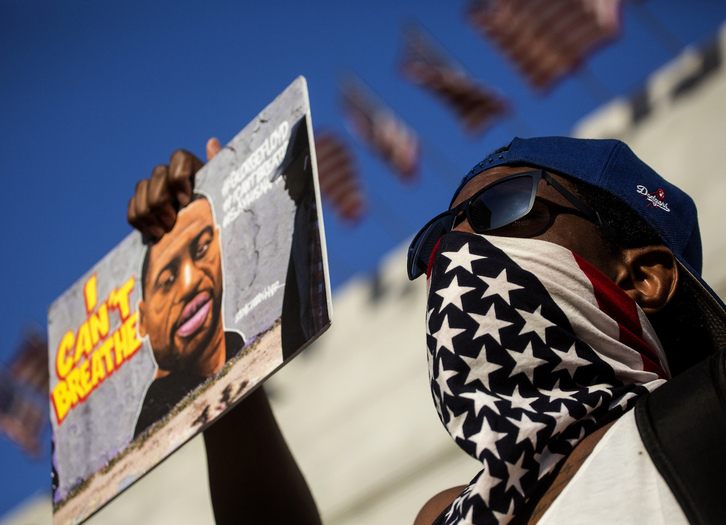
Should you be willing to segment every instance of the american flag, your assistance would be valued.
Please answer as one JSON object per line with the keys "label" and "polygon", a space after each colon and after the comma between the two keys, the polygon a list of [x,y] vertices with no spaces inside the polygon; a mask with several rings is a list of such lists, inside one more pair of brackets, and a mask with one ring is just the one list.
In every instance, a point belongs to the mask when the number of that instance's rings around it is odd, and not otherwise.
{"label": "american flag", "polygon": [[431,261],[426,325],[431,392],[441,421],[458,446],[482,463],[482,469],[455,502],[443,523],[505,524],[524,510],[529,499],[533,497],[582,438],[632,408],[638,397],[662,384],[669,375],[662,348],[645,315],[625,293],[594,267],[563,247],[539,240],[483,236],[453,231],[442,238],[436,255]]}
{"label": "american flag", "polygon": [[506,101],[490,89],[477,82],[459,65],[451,59],[420,29],[412,27],[404,33],[404,43],[400,66],[404,76],[414,83],[418,84],[430,90],[452,108],[466,130],[473,133],[483,132],[492,122],[506,114],[508,110]]}
{"label": "american flag", "polygon": [[373,95],[367,87],[354,77],[348,76],[340,85],[342,109],[349,126],[362,142],[370,147],[399,174],[401,179],[406,182],[413,182],[417,177],[420,154],[420,147],[417,133],[387,106]]}
{"label": "american flag", "polygon": [[48,422],[48,399],[49,377],[47,343],[43,337],[30,331],[25,337],[8,368],[0,367],[0,431],[22,448],[27,453],[36,457],[40,455],[42,434]]}
{"label": "american flag", "polygon": [[324,131],[316,134],[315,142],[321,195],[344,221],[355,223],[362,219],[365,211],[365,200],[353,159],[348,147],[342,139],[331,131]]}
{"label": "american flag", "polygon": [[467,9],[467,18],[474,27],[498,46],[533,87],[540,90],[548,88],[556,81],[576,69],[588,54],[600,45],[616,37],[620,29],[620,0],[471,0]]}

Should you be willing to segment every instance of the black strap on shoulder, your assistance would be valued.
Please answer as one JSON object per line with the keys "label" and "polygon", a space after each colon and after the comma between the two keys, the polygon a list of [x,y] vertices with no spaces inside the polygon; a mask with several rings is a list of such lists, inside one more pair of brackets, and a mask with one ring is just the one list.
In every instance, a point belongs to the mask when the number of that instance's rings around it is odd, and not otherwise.
{"label": "black strap on shoulder", "polygon": [[441,525],[445,522],[444,521],[446,515],[452,507],[453,503],[447,506],[442,512],[434,521],[431,525]]}
{"label": "black strap on shoulder", "polygon": [[679,375],[650,394],[640,399],[636,405],[635,416],[639,431],[647,450],[658,470],[670,488],[691,524],[708,524],[723,523],[726,516],[726,499],[724,492],[726,481],[726,350],[721,350],[706,360]]}

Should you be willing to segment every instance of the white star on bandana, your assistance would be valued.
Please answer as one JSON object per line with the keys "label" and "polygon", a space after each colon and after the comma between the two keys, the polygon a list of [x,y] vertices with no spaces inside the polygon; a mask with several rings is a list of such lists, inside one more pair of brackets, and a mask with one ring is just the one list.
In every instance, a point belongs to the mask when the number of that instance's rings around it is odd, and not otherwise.
{"label": "white star on bandana", "polygon": [[525,440],[529,440],[536,450],[536,433],[547,427],[547,424],[534,421],[528,416],[526,412],[522,412],[521,421],[511,417],[506,418],[518,428],[517,438],[515,440],[515,445]]}
{"label": "white star on bandana", "polygon": [[496,405],[497,397],[480,390],[477,390],[473,392],[466,392],[459,395],[464,398],[471,399],[474,403],[474,412],[477,417],[483,408],[486,407],[490,410],[498,415],[502,415]]}
{"label": "white star on bandana", "polygon": [[466,330],[462,328],[452,328],[449,326],[448,315],[445,317],[440,330],[431,335],[437,340],[437,345],[436,350],[437,352],[443,347],[453,351],[453,346],[452,339]]}
{"label": "white star on bandana", "polygon": [[566,392],[560,388],[560,380],[558,380],[553,389],[549,390],[541,390],[541,392],[549,397],[550,402],[553,402],[561,400],[567,400],[572,399],[573,392]]}
{"label": "white star on bandana", "polygon": [[534,356],[531,342],[529,342],[523,352],[520,354],[516,352],[510,352],[510,355],[515,359],[516,363],[510,374],[510,378],[519,373],[524,373],[531,383],[534,382],[533,377],[535,369],[541,365],[549,362],[545,359],[538,358]]}
{"label": "white star on bandana", "polygon": [[482,299],[488,297],[497,295],[503,298],[506,302],[510,303],[510,292],[521,289],[523,289],[523,287],[510,282],[507,278],[506,270],[504,270],[495,278],[491,278],[484,276],[479,276],[488,286],[487,290],[483,293]]}
{"label": "white star on bandana", "polygon": [[505,491],[513,487],[521,494],[523,494],[523,490],[520,481],[523,475],[527,473],[527,469],[521,467],[523,462],[525,455],[523,451],[518,460],[514,463],[505,462],[508,472],[508,476],[506,483]]}
{"label": "white star on bandana", "polygon": [[442,252],[441,255],[447,258],[451,261],[445,272],[447,273],[455,268],[460,267],[472,274],[472,267],[471,265],[473,261],[484,259],[485,257],[470,254],[469,247],[466,243],[457,252]]}
{"label": "white star on bandana", "polygon": [[446,426],[452,436],[456,439],[466,440],[466,437],[464,433],[464,423],[468,414],[465,412],[458,416],[454,416],[453,412],[447,408],[449,411],[450,417],[449,421]]}
{"label": "white star on bandana", "polygon": [[473,339],[486,335],[493,337],[501,346],[500,330],[513,324],[510,322],[504,321],[497,318],[494,305],[493,303],[485,315],[481,315],[474,313],[469,313],[469,315],[477,324],[477,330],[473,337]]}
{"label": "white star on bandana", "polygon": [[447,370],[443,367],[443,361],[439,359],[439,372],[437,377],[437,381],[441,389],[442,393],[446,393],[449,395],[453,396],[453,392],[449,389],[448,380],[459,373],[457,371]]}
{"label": "white star on bandana", "polygon": [[500,397],[510,402],[512,407],[532,412],[536,412],[530,405],[538,399],[536,398],[526,398],[521,395],[519,391],[519,385],[517,385],[514,390],[513,394],[511,396],[500,394]]}
{"label": "white star on bandana", "polygon": [[[501,513],[493,510],[493,512],[499,523],[507,523],[514,515],[515,508],[514,507],[514,502],[512,501],[506,513]],[[472,524],[473,525],[473,521]]]}
{"label": "white star on bandana", "polygon": [[544,342],[546,341],[545,330],[552,326],[557,326],[553,323],[549,322],[542,322],[544,318],[542,317],[541,310],[541,305],[532,312],[517,308],[516,311],[521,315],[525,322],[524,326],[518,335],[523,335],[529,333],[534,333],[539,337],[540,341]]}
{"label": "white star on bandana", "polygon": [[536,454],[535,457],[536,462],[539,464],[539,470],[538,479],[540,479],[548,473],[552,471],[559,463],[565,456],[561,454],[556,454],[551,453],[547,454]]}
{"label": "white star on bandana", "polygon": [[484,387],[487,391],[491,390],[489,379],[490,375],[503,367],[502,366],[480,358],[481,351],[477,356],[473,358],[463,355],[458,356],[467,364],[469,369],[466,380],[464,382],[465,385],[477,380],[481,381]]}
{"label": "white star on bandana", "polygon": [[438,312],[441,312],[449,304],[453,305],[460,310],[463,310],[461,298],[464,294],[476,288],[472,287],[465,287],[459,286],[457,279],[455,275],[449,286],[444,289],[437,290],[436,293],[442,297],[443,301]]}
{"label": "white star on bandana", "polygon": [[[581,367],[591,364],[590,362],[579,357],[576,351],[576,345],[574,342],[567,352],[564,352],[561,358],[562,359],[553,370],[553,372],[560,370],[566,370],[573,379],[576,370]],[[559,352],[561,351],[554,349]]]}
{"label": "white star on bandana", "polygon": [[[480,432],[470,437],[470,440],[474,441],[475,437],[481,437],[485,439],[483,443],[477,443],[477,457],[481,457],[481,452],[484,450],[484,442],[494,443],[507,436],[508,432],[499,432],[493,429],[486,417],[483,420]],[[496,456],[497,455],[496,447],[491,447],[489,450]]]}

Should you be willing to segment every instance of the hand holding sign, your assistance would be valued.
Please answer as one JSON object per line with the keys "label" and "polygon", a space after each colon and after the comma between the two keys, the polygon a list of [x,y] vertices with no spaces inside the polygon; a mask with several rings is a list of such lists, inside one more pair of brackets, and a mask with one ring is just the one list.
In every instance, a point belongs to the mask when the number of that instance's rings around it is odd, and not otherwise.
{"label": "hand holding sign", "polygon": [[[194,175],[205,165],[195,155],[180,148],[171,155],[169,165],[159,165],[154,168],[149,179],[142,179],[137,183],[134,196],[129,200],[127,218],[129,224],[140,231],[144,236],[154,239],[158,239],[173,228],[176,220],[177,210],[173,202],[177,202],[181,206],[186,206],[191,200]],[[207,143],[206,149],[207,155],[207,161],[211,160],[222,148],[217,138],[211,138]]]}

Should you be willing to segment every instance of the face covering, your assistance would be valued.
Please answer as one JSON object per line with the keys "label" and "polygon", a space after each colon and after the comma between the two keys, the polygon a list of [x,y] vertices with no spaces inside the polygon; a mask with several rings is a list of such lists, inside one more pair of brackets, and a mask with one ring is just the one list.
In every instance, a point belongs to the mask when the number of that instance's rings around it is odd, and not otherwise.
{"label": "face covering", "polygon": [[585,436],[631,409],[638,398],[670,378],[663,350],[647,318],[637,304],[600,271],[564,247],[540,240],[497,237],[453,231],[444,236],[431,259],[428,275],[427,338],[430,386],[440,419],[459,447],[481,462],[483,468],[453,504],[445,519],[444,524],[505,524],[523,510],[528,499],[554,474],[556,468]]}

